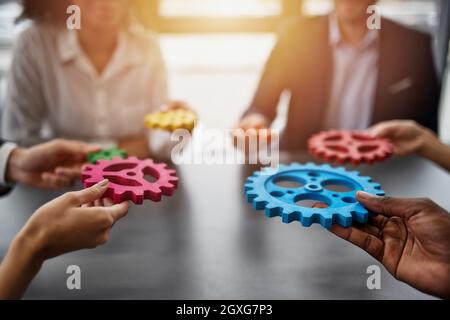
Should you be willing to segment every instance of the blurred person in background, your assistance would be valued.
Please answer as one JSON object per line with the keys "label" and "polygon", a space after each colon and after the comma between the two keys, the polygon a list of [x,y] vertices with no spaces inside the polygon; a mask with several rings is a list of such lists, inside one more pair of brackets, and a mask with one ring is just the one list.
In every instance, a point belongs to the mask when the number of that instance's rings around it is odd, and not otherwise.
{"label": "blurred person in background", "polygon": [[[42,1],[24,0],[21,19],[32,19],[32,25],[21,34],[15,45],[13,62],[9,75],[3,124],[3,137],[25,145],[32,145],[51,138],[62,138],[87,141],[106,147],[116,146],[124,149],[131,155],[146,157],[149,153],[144,124],[144,115],[157,110],[163,105],[172,105],[168,100],[166,70],[157,38],[154,34],[144,29],[139,13],[147,2],[136,0],[76,0],[72,1],[58,0],[48,0]],[[81,30],[69,30],[66,26],[66,20],[69,16],[66,12],[69,5],[78,5],[81,10]]]}
{"label": "blurred person in background", "polygon": [[277,107],[282,91],[290,91],[291,95],[286,127],[281,142],[281,147],[285,149],[296,150],[305,148],[308,137],[320,130],[333,129],[351,129],[364,130],[373,124],[383,121],[397,119],[411,119],[432,130],[437,131],[438,108],[440,91],[440,85],[436,74],[432,54],[432,38],[428,35],[405,27],[386,19],[381,19],[381,29],[369,29],[367,23],[369,16],[368,7],[377,3],[373,0],[335,0],[335,9],[330,15],[303,19],[290,24],[280,36],[267,64],[252,104],[243,116],[237,127],[245,130],[269,128],[277,114]]}

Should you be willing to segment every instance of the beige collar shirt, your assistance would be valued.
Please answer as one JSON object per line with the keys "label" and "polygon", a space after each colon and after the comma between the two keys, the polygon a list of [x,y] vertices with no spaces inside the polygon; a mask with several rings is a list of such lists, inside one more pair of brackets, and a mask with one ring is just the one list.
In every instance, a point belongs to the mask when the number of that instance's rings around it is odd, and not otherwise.
{"label": "beige collar shirt", "polygon": [[379,38],[378,30],[369,30],[363,40],[358,45],[352,45],[345,42],[342,37],[338,21],[336,14],[332,13],[330,17],[329,43],[332,49],[333,63],[334,68],[328,112],[325,121],[325,127],[328,129],[348,129],[363,130],[367,128],[371,122],[375,100],[375,96],[378,78]]}

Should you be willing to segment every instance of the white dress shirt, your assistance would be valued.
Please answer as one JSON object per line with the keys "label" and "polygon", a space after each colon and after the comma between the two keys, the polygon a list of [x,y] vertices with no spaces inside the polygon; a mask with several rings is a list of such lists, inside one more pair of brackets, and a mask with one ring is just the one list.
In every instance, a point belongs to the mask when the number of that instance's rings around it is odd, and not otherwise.
{"label": "white dress shirt", "polygon": [[15,46],[13,63],[9,74],[3,122],[3,138],[29,145],[54,137],[83,140],[91,142],[112,142],[121,138],[145,133],[144,116],[168,101],[166,71],[158,42],[153,33],[131,28],[120,33],[116,50],[104,71],[99,75],[79,44],[77,32],[41,24],[34,24],[21,34]]}
{"label": "white dress shirt", "polygon": [[378,76],[378,62],[379,54],[378,43],[379,35],[378,30],[369,30],[364,38],[359,44],[355,45],[347,43],[343,40],[337,18],[335,14],[330,14],[330,22],[329,39],[332,50],[334,70],[333,74],[328,111],[325,121],[325,127],[328,129],[341,129],[364,130],[370,125],[375,102],[375,98]]}

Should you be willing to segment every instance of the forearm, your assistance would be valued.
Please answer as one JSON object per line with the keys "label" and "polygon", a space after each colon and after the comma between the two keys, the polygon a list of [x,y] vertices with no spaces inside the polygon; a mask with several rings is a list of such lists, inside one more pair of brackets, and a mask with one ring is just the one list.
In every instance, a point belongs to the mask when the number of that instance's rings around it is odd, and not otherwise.
{"label": "forearm", "polygon": [[435,135],[430,132],[426,132],[424,135],[424,141],[422,149],[419,152],[420,155],[432,161],[448,171],[450,171],[450,146],[447,145],[441,142]]}
{"label": "forearm", "polygon": [[13,241],[5,257],[0,265],[0,299],[20,299],[23,295],[31,282],[42,266],[43,260],[39,259],[34,253],[33,247],[33,243],[28,239],[19,234]]}

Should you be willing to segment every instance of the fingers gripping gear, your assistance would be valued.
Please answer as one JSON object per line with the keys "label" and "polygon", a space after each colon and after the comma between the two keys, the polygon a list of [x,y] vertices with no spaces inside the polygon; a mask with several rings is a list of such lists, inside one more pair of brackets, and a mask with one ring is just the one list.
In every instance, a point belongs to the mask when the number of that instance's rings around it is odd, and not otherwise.
{"label": "fingers gripping gear", "polygon": [[[160,201],[162,196],[172,196],[177,186],[178,181],[175,170],[168,169],[166,164],[155,164],[152,159],[140,160],[134,157],[123,159],[116,157],[111,160],[99,160],[96,164],[86,166],[82,174],[82,180],[84,187],[88,188],[105,179],[109,180],[108,190],[104,193],[104,198],[110,198],[115,204],[130,200],[136,204],[142,204],[145,198],[156,202]],[[151,176],[155,181],[150,183],[145,176]]]}
{"label": "fingers gripping gear", "polygon": [[[384,194],[379,184],[372,182],[371,178],[360,176],[358,172],[350,172],[341,167],[336,168],[326,164],[321,166],[311,163],[305,165],[294,163],[290,165],[280,165],[277,170],[268,168],[256,172],[246,180],[245,191],[247,200],[257,210],[265,210],[266,216],[271,217],[281,216],[283,223],[290,223],[298,220],[303,226],[308,227],[317,222],[326,228],[330,228],[334,223],[344,227],[350,227],[353,221],[364,223],[368,221],[368,212],[356,199],[356,191],[363,191],[380,196]],[[310,201],[309,206],[304,203]]]}
{"label": "fingers gripping gear", "polygon": [[308,142],[309,151],[316,156],[322,158],[326,161],[336,161],[342,164],[347,162],[357,165],[364,163],[372,164],[376,161],[382,161],[391,156],[393,152],[393,145],[386,139],[373,137],[364,132],[354,131],[342,131],[332,130],[319,133],[311,137]]}

